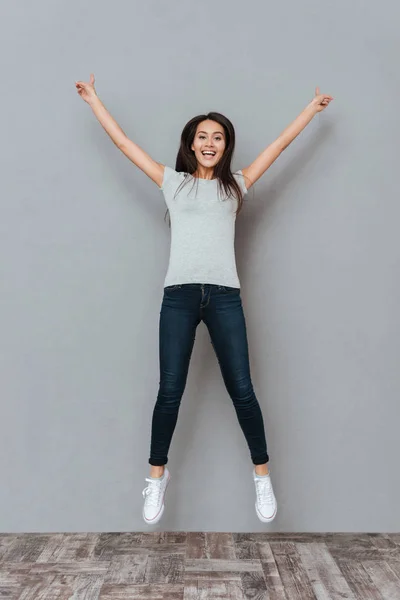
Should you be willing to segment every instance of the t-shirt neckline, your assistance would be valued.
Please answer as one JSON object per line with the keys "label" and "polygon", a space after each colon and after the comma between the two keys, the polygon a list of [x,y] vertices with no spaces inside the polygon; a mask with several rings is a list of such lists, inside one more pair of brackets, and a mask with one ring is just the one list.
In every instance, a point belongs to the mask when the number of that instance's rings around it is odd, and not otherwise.
{"label": "t-shirt neckline", "polygon": [[195,177],[192,175],[190,175],[194,178],[193,179],[199,180],[197,181],[211,182],[215,181],[219,178],[207,179],[203,178]]}

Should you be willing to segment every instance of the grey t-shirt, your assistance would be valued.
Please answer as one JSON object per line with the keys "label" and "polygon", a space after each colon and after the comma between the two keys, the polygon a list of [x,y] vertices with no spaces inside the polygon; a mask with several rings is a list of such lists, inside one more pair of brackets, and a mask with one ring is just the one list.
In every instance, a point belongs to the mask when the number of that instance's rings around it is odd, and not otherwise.
{"label": "grey t-shirt", "polygon": [[[241,288],[237,272],[234,247],[235,227],[237,200],[231,197],[227,199],[222,192],[218,190],[218,179],[209,180],[190,177],[175,197],[175,193],[185,178],[185,174],[166,166],[161,188],[170,214],[171,226],[171,241],[169,263],[164,286],[188,283],[200,283],[222,285]],[[233,174],[243,193],[247,195],[247,190],[241,170]]]}

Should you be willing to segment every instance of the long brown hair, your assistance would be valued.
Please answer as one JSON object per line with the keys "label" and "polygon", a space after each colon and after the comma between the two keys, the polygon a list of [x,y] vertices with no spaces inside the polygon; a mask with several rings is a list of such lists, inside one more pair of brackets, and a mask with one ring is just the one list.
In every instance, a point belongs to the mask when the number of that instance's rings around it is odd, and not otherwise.
{"label": "long brown hair", "polygon": [[[194,117],[187,122],[182,131],[181,136],[180,145],[176,159],[175,170],[186,174],[185,178],[179,187],[176,193],[185,185],[189,182],[191,175],[197,170],[197,160],[194,152],[191,148],[196,133],[197,127],[201,122],[208,119],[219,123],[224,129],[226,143],[224,152],[221,158],[214,168],[214,177],[218,179],[218,186],[220,191],[224,191],[227,200],[232,197],[236,198],[238,203],[236,215],[241,211],[243,203],[243,194],[231,171],[231,163],[235,145],[235,131],[233,125],[229,119],[220,113],[216,112],[210,112],[207,114],[202,114]],[[167,210],[166,215],[170,212]],[[193,179],[193,186],[195,182]]]}

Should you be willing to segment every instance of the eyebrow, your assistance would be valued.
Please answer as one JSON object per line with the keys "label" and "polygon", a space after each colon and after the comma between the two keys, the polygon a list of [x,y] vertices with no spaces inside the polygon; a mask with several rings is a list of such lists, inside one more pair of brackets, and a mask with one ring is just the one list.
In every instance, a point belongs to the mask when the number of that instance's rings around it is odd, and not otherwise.
{"label": "eyebrow", "polygon": [[[213,134],[218,133],[223,135],[223,132],[219,131],[212,132],[215,133]],[[204,131],[200,131],[197,133],[203,133],[207,134],[208,133]]]}

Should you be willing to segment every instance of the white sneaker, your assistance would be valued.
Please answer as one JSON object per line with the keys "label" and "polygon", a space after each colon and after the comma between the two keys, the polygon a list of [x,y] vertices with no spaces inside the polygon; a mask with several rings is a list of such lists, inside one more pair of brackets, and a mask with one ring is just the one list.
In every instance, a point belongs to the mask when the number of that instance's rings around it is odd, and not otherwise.
{"label": "white sneaker", "polygon": [[167,486],[171,477],[169,471],[165,465],[163,476],[160,478],[145,478],[149,485],[143,490],[142,494],[145,499],[142,515],[145,522],[148,524],[152,525],[158,522],[161,518],[164,511],[164,498]]}
{"label": "white sneaker", "polygon": [[261,522],[270,522],[275,518],[277,511],[277,502],[273,491],[271,479],[269,474],[262,478],[256,477],[255,468],[253,468],[253,477],[256,489],[256,504],[255,502],[256,513]]}

